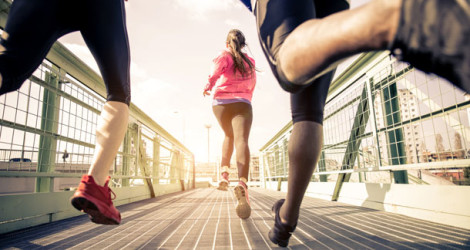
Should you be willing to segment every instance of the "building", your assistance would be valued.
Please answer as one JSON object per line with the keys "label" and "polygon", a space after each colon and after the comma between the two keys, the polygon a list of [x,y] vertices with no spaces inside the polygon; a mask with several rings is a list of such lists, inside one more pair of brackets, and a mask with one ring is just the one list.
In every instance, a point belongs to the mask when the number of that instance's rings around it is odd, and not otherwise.
{"label": "building", "polygon": [[209,163],[207,162],[196,162],[195,164],[196,169],[195,173],[196,179],[196,181],[211,181],[216,182],[218,177],[218,164],[214,162]]}
{"label": "building", "polygon": [[[422,137],[423,139],[422,132],[419,125],[416,123],[410,122],[412,123],[406,123],[403,127],[403,134],[402,143],[404,144],[406,157],[406,163],[410,164],[413,163],[419,163],[423,150],[424,152]],[[397,94],[400,113],[400,121],[403,122],[409,121],[419,116],[418,103],[418,97],[409,90],[407,89],[399,89]],[[385,112],[383,109],[384,104],[380,95],[376,94],[374,101],[374,109],[376,118],[377,128],[381,129],[386,127],[385,118],[386,120]],[[387,136],[387,133],[382,133],[379,137],[379,144],[380,154],[384,165],[389,165],[389,144]]]}
{"label": "building", "polygon": [[[205,162],[196,163],[196,180],[202,180],[200,181],[209,180],[214,182],[218,182],[220,173],[220,164],[213,162],[209,163]],[[260,181],[259,162],[259,156],[251,156],[250,168],[249,175],[249,181]],[[233,182],[237,181],[238,171],[236,166],[236,162],[232,161],[231,166],[229,170],[229,179]]]}
{"label": "building", "polygon": [[254,181],[259,182],[260,180],[260,173],[259,160],[259,156],[251,156],[250,170],[249,173],[249,181]]}
{"label": "building", "polygon": [[[423,153],[422,140],[422,132],[419,125],[415,123],[410,123],[403,126],[403,138],[405,146],[406,158],[408,164],[415,163],[419,163],[420,157]],[[400,107],[401,121],[407,121],[413,119],[419,115],[418,106],[418,100],[417,96],[413,94],[410,90],[406,89],[398,89],[398,96]]]}

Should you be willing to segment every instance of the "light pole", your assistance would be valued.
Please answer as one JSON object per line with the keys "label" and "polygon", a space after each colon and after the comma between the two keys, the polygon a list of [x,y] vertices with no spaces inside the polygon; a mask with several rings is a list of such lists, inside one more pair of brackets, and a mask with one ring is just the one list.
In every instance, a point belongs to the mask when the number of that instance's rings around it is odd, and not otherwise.
{"label": "light pole", "polygon": [[210,159],[210,132],[211,124],[205,124],[206,129],[207,127],[208,134],[208,138],[207,136],[208,140],[208,155],[207,162],[208,160],[208,165],[209,167]]}

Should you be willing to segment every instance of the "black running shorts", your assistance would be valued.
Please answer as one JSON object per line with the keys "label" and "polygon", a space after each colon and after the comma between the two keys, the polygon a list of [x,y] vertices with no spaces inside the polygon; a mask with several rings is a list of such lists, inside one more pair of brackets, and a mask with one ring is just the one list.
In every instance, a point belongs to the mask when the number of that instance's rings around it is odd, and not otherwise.
{"label": "black running shorts", "polygon": [[0,94],[4,94],[19,89],[24,81],[36,70],[47,54],[54,42],[63,35],[75,31],[80,31],[86,43],[98,64],[107,89],[107,100],[122,102],[130,105],[130,55],[125,16],[124,0],[15,0],[12,5],[0,44],[0,72],[3,79]]}
{"label": "black running shorts", "polygon": [[[310,19],[324,17],[339,11],[349,9],[349,4],[344,0],[258,0],[253,11],[256,16],[260,42],[264,52],[269,62],[274,75],[279,79],[276,72],[277,62],[277,55],[282,44],[286,38],[297,26]],[[291,106],[293,122],[306,121],[311,121],[323,124],[323,113],[327,95],[334,71],[332,71],[315,80],[313,83],[299,92],[291,94]]]}

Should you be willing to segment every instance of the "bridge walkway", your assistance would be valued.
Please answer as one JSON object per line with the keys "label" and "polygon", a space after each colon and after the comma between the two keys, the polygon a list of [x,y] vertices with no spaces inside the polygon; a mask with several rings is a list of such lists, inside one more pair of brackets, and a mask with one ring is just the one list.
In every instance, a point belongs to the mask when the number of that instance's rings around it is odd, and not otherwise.
{"label": "bridge walkway", "polygon": [[[284,197],[285,193],[257,188],[250,188],[252,211],[251,217],[246,220],[239,219],[235,212],[236,201],[233,190],[221,191],[211,188],[202,188],[159,197],[129,204],[118,207],[123,218],[121,226],[104,226],[91,223],[85,215],[5,234],[0,236],[0,248],[9,249],[174,249],[267,249],[277,248],[266,237],[273,223],[270,208],[277,199]],[[305,197],[302,209],[300,222],[289,244],[290,249],[470,249],[470,230],[453,227],[386,212],[313,198]]]}

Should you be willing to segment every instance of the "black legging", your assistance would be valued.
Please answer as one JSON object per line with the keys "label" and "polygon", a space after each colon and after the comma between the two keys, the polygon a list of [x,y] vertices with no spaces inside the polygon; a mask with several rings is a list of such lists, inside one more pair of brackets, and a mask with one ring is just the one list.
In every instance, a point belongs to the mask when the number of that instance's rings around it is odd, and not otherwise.
{"label": "black legging", "polygon": [[250,104],[243,102],[238,102],[234,103],[213,106],[213,112],[224,132],[225,136],[222,148],[222,158],[221,165],[230,167],[230,162],[233,151],[233,146],[235,143],[238,174],[238,178],[243,177],[248,180],[250,157],[250,153],[248,144],[248,140],[252,122],[253,115],[252,114],[252,107]]}
{"label": "black legging", "polygon": [[54,42],[63,35],[75,31],[80,31],[86,43],[94,57],[100,69],[107,91],[107,100],[122,102],[130,105],[130,76],[129,72],[130,56],[125,17],[124,0],[19,0],[15,0],[12,4],[0,45],[4,50],[0,55],[0,72],[3,77],[0,95],[20,88],[23,83],[36,69],[46,56]]}
{"label": "black legging", "polygon": [[[321,18],[342,10],[348,9],[350,5],[344,0],[258,0],[253,11],[256,17],[260,43],[275,76],[279,80],[276,67],[278,67],[277,58],[280,47],[286,38],[294,29],[305,21],[314,18]],[[322,124],[323,120],[323,112],[328,91],[333,75],[332,71],[315,80],[312,84],[296,93],[291,94],[291,101],[292,119],[294,123],[301,121],[311,121]]]}

